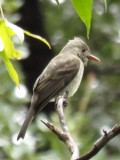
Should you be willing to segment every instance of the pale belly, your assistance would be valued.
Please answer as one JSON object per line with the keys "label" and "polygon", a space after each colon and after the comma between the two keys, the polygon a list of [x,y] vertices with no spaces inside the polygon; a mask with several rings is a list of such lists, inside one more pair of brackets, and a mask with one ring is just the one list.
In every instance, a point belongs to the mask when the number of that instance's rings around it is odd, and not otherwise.
{"label": "pale belly", "polygon": [[80,85],[84,70],[84,66],[82,62],[79,70],[77,74],[73,80],[68,84],[62,92],[68,91],[68,97],[70,97],[74,95],[74,94],[78,89]]}
{"label": "pale belly", "polygon": [[82,61],[81,61],[80,65],[81,63],[80,68],[77,74],[71,82],[60,92],[59,93],[59,94],[55,96],[55,97],[50,100],[51,102],[54,101],[55,101],[55,99],[59,96],[63,95],[64,92],[68,91],[68,97],[70,97],[74,95],[74,94],[78,89],[80,85],[83,75],[84,69],[84,65]]}

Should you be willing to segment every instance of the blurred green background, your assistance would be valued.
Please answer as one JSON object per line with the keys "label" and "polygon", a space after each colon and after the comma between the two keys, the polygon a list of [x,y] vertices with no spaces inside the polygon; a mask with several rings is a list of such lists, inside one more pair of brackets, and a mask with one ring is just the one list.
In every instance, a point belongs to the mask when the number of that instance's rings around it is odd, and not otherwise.
{"label": "blurred green background", "polygon": [[[101,59],[101,63],[89,62],[87,67],[85,69],[84,77],[77,93],[70,100],[69,105],[65,110],[66,121],[72,135],[79,147],[81,155],[90,150],[96,140],[103,135],[103,129],[109,130],[111,128],[116,124],[120,124],[120,0],[111,0],[107,1],[108,8],[106,13],[103,0],[94,0],[93,7],[92,24],[89,41],[86,37],[86,28],[76,13],[70,1],[66,0],[60,0],[60,9],[54,0],[26,0],[22,1],[8,0],[3,0],[2,5],[5,17],[11,22],[17,24],[23,28],[40,35],[46,38],[50,43],[53,49],[49,50],[43,43],[33,39],[26,37],[26,42],[21,47],[18,43],[16,46],[22,52],[22,60],[18,62],[14,61],[13,62],[19,74],[20,80],[20,89],[15,86],[11,80],[1,59],[0,60],[0,160],[43,160],[47,159],[52,160],[66,160],[70,159],[70,154],[64,144],[41,123],[40,119],[49,119],[56,126],[60,127],[58,117],[54,109],[54,104],[48,104],[47,108],[42,112],[39,115],[30,126],[27,132],[25,139],[17,142],[16,138],[26,114],[29,106],[33,84],[38,76],[46,65],[55,54],[58,54],[61,49],[67,42],[67,41],[75,36],[79,36],[86,41],[91,49],[93,54],[97,56]],[[120,136],[117,136],[104,147],[96,156],[91,159],[95,160],[120,160]]]}

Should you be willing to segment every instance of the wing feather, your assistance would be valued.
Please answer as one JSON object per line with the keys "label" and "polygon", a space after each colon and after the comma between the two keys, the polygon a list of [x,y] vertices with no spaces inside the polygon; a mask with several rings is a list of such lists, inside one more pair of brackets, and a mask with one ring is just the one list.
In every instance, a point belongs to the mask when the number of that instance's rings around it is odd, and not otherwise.
{"label": "wing feather", "polygon": [[44,106],[66,86],[68,85],[78,72],[79,70],[80,64],[80,60],[73,55],[58,55],[49,63],[43,72],[40,77],[39,76],[37,80],[35,83],[33,91],[34,92],[33,97],[31,102],[31,106],[37,108],[38,108],[41,110]]}

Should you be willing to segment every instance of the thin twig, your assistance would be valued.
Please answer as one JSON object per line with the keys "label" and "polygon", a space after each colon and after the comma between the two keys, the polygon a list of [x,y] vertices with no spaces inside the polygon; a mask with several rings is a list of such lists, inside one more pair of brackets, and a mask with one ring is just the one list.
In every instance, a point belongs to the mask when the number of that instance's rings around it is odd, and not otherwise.
{"label": "thin twig", "polygon": [[103,130],[104,135],[95,142],[93,147],[89,152],[77,159],[75,160],[88,160],[95,156],[109,141],[119,134],[120,134],[120,124],[119,126],[115,125],[112,129],[107,132],[108,131]]}
{"label": "thin twig", "polygon": [[79,151],[78,147],[74,141],[71,135],[70,134],[70,133],[66,124],[65,121],[63,107],[64,109],[64,105],[65,107],[67,103],[67,91],[64,95],[59,97],[56,101],[56,108],[59,118],[60,124],[61,122],[62,131],[54,126],[53,124],[47,121],[43,121],[42,119],[42,122],[56,135],[57,135],[58,138],[65,143],[67,147],[71,153],[72,157],[71,155],[71,160],[75,160],[75,159],[79,158]]}
{"label": "thin twig", "polygon": [[67,136],[64,132],[57,128],[51,123],[46,120],[44,121],[45,120],[40,120],[55,134],[56,136],[57,134],[57,136],[60,140],[64,142],[65,141],[67,140]]}
{"label": "thin twig", "polygon": [[52,132],[58,136],[58,138],[64,142],[71,153],[72,154],[71,159],[72,160],[88,160],[95,156],[108,142],[119,134],[120,134],[120,126],[116,125],[111,129],[109,131],[103,130],[104,135],[97,140],[94,144],[94,145],[91,150],[87,153],[80,157],[79,156],[79,151],[78,147],[71,136],[67,126],[65,122],[64,114],[63,110],[64,104],[67,104],[67,97],[68,96],[64,95],[58,98],[56,102],[56,109],[58,114],[62,129],[62,131],[56,128],[54,125],[47,121],[42,121]]}

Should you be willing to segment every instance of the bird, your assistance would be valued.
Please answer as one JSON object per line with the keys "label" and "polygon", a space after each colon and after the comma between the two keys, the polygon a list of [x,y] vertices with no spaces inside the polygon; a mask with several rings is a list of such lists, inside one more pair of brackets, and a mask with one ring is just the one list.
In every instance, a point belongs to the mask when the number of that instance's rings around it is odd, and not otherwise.
{"label": "bird", "polygon": [[74,95],[74,94],[78,89],[81,82],[81,80],[83,76],[84,68],[87,64],[88,60],[93,60],[98,62],[101,60],[100,59],[92,55],[90,50],[86,43],[80,38],[78,37],[74,37],[73,39],[68,41],[68,42],[63,48],[58,55],[57,55],[50,61],[41,74],[37,79],[34,84],[33,89],[33,95],[32,95],[30,108],[28,112],[25,120],[17,137],[17,140],[21,139],[20,138],[24,139],[27,129],[32,120],[36,115],[39,112],[49,103],[51,99],[55,100],[58,96],[63,95],[65,91],[66,92],[68,93],[68,98]]}

